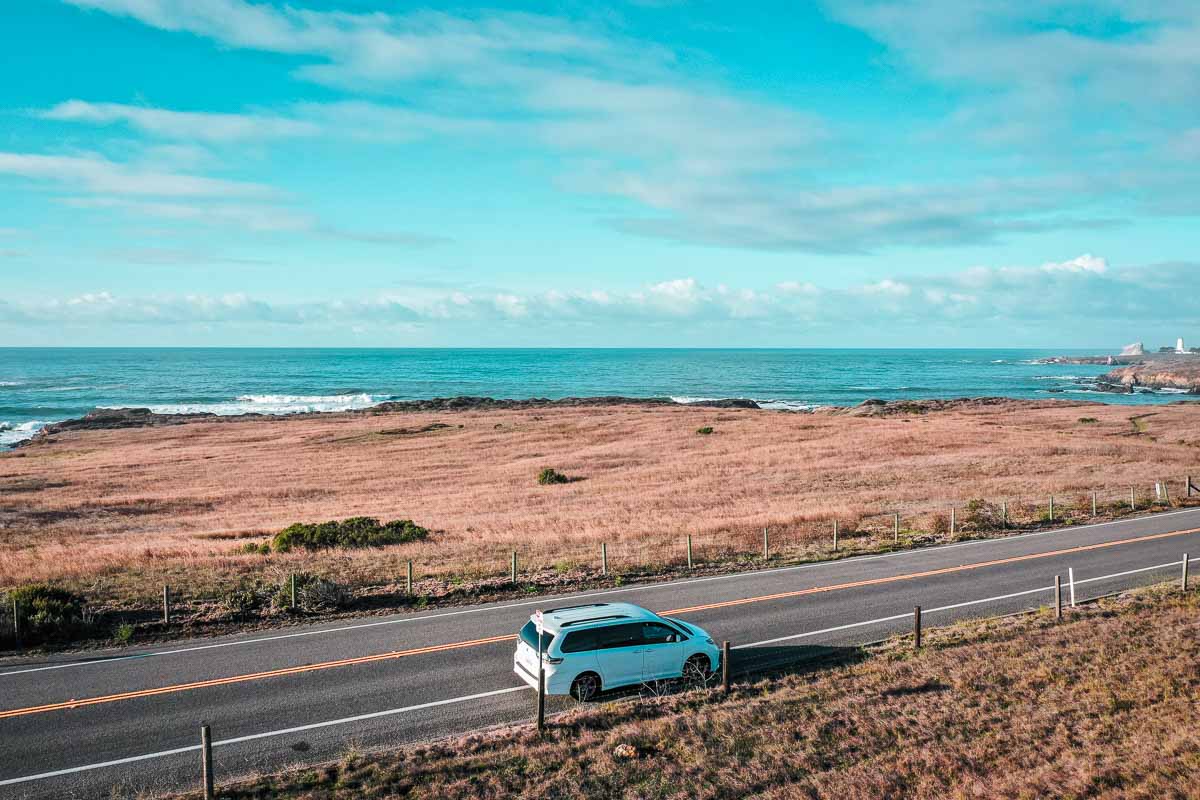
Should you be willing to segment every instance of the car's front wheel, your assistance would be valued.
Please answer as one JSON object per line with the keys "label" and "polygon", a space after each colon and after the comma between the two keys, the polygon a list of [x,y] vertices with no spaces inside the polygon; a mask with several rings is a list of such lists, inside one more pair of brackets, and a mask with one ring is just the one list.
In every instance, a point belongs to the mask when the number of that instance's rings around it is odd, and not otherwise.
{"label": "car's front wheel", "polygon": [[687,659],[683,667],[682,677],[687,685],[699,687],[706,686],[713,673],[710,667],[709,659],[704,654],[695,654]]}
{"label": "car's front wheel", "polygon": [[587,702],[593,699],[600,691],[601,685],[599,676],[594,673],[588,672],[581,674],[575,678],[571,685],[570,692],[571,696],[580,702]]}

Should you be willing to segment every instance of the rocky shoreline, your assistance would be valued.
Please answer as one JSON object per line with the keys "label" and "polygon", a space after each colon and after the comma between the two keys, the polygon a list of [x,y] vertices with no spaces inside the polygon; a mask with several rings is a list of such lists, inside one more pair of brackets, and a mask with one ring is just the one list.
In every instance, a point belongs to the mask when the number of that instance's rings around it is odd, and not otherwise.
{"label": "rocky shoreline", "polygon": [[157,413],[148,408],[96,409],[81,417],[50,424],[41,429],[32,438],[16,443],[15,448],[46,441],[57,434],[79,431],[161,427],[198,422],[236,422],[250,419],[273,420],[300,419],[331,414],[366,415],[393,413],[478,411],[483,410],[516,410],[563,407],[596,407],[629,405],[662,407],[675,405],[730,409],[760,409],[759,404],[752,400],[740,398],[717,399],[679,403],[669,398],[634,398],[619,396],[573,397],[557,399],[533,398],[520,400],[470,396],[458,396],[405,401],[387,401],[367,408],[333,412],[310,412],[286,415],[274,415],[248,412],[234,415],[220,415],[210,412],[188,413]]}
{"label": "rocky shoreline", "polygon": [[[147,408],[96,409],[83,416],[47,425],[31,438],[15,444],[16,448],[51,442],[56,435],[70,432],[164,427],[199,422],[229,423],[250,420],[267,420],[280,421],[339,415],[355,416],[399,413],[528,410],[560,408],[636,406],[649,407],[672,407],[677,406],[722,409],[766,410],[754,400],[739,398],[701,400],[683,403],[667,398],[635,398],[620,396],[571,397],[559,399],[533,398],[520,400],[470,396],[457,396],[406,401],[388,401],[367,408],[333,412],[311,412],[283,415],[252,413],[233,415],[220,415],[209,412],[193,413],[157,413]],[[777,409],[782,413],[823,413],[852,416],[885,417],[924,414],[955,409],[992,407],[1012,403],[1027,403],[1039,407],[1052,401],[1020,400],[1002,397],[966,397],[953,399],[894,400],[869,399],[850,407],[830,406],[791,410]]]}

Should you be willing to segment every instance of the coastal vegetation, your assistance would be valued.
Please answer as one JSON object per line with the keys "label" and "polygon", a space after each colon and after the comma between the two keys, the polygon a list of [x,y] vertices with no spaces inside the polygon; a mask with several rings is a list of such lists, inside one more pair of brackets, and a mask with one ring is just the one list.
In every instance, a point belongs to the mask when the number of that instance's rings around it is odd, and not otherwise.
{"label": "coastal vegetation", "polygon": [[[1101,519],[1130,512],[1131,486],[1137,511],[1168,506],[1152,492],[1155,481],[1170,480],[1172,504],[1200,502],[1183,491],[1184,475],[1200,476],[1200,403],[1137,408],[1063,401],[967,400],[898,405],[876,403],[848,410],[798,414],[739,408],[709,408],[642,404],[318,415],[293,418],[201,419],[157,427],[61,431],[41,442],[0,455],[0,595],[27,584],[44,584],[85,598],[87,611],[105,631],[133,622],[144,635],[161,635],[161,586],[170,585],[175,633],[228,620],[269,621],[279,609],[273,598],[292,573],[312,574],[341,588],[341,600],[311,606],[347,610],[467,602],[686,574],[685,537],[692,537],[694,572],[752,568],[934,544],[967,536],[999,536],[1048,524],[1047,501],[1056,496],[1055,524],[1090,522],[1092,490]],[[548,489],[530,479],[549,463],[561,476],[588,475]],[[447,425],[420,436],[377,436],[377,431]],[[519,554],[518,582],[509,576],[512,550]],[[839,550],[832,550],[832,521],[840,522]],[[769,558],[762,558],[762,529],[769,530]],[[0,609],[0,638],[7,633],[7,607]],[[716,422],[721,436],[695,435]],[[999,504],[1006,503],[1008,528],[999,521]],[[411,595],[405,580],[410,560],[414,577]],[[336,521],[295,526],[296,520],[340,520]],[[603,544],[609,570],[600,570]]]}
{"label": "coastal vegetation", "polygon": [[569,483],[570,479],[565,475],[553,468],[547,467],[541,470],[537,477],[538,484],[543,486]]}
{"label": "coastal vegetation", "polygon": [[899,637],[874,647],[834,649],[783,674],[738,681],[728,698],[717,689],[586,706],[552,719],[544,736],[527,725],[384,753],[356,753],[333,763],[262,776],[221,789],[228,800],[326,800],[392,798],[464,800],[516,797],[547,800],[569,794],[586,798],[858,798],[1035,797],[1187,797],[1200,761],[1200,729],[1193,723],[1200,679],[1197,669],[1199,595],[1158,588],[1067,611],[1066,620],[1056,623],[1051,612],[967,623],[926,632],[924,649],[913,652],[911,637]]}
{"label": "coastal vegetation", "polygon": [[704,426],[697,429],[696,433],[699,435],[710,435],[714,432],[714,428],[710,426]]}
{"label": "coastal vegetation", "polygon": [[270,548],[276,552],[285,553],[297,548],[312,551],[335,548],[365,548],[401,544],[423,540],[429,535],[429,531],[407,519],[381,523],[376,517],[359,517],[314,524],[296,522],[274,536]]}

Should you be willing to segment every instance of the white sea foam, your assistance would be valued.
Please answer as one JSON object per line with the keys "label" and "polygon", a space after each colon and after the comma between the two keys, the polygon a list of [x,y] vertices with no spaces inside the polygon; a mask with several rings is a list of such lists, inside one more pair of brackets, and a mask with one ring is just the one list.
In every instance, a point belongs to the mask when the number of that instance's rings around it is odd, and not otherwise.
{"label": "white sea foam", "polygon": [[[748,398],[764,409],[773,410],[796,411],[811,411],[825,406],[817,404],[806,403],[799,401],[771,399]],[[677,403],[684,404],[703,402],[711,402],[728,398],[679,396],[672,396],[668,398]]]}
{"label": "white sea foam", "polygon": [[[269,415],[283,415],[300,413],[344,411],[370,407],[388,399],[388,395],[376,395],[358,393],[338,395],[241,395],[230,401],[211,403],[160,404],[148,406],[153,413],[164,414],[210,413],[225,416],[253,413]],[[101,406],[105,408],[114,408],[117,406]]]}
{"label": "white sea foam", "polygon": [[0,383],[0,387],[12,387],[24,385],[24,382],[18,381],[2,380]]}
{"label": "white sea foam", "polygon": [[0,422],[0,446],[9,446],[33,437],[38,431],[49,423],[45,421],[35,420],[15,425],[8,422]]}

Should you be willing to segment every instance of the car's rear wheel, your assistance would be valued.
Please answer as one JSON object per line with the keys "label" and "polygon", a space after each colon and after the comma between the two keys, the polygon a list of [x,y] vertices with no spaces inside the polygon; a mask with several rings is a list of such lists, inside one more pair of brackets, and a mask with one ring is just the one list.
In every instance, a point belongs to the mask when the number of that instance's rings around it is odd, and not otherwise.
{"label": "car's rear wheel", "polygon": [[712,674],[709,659],[704,654],[695,654],[687,659],[683,667],[682,677],[686,684],[698,687],[706,686]]}
{"label": "car's rear wheel", "polygon": [[587,702],[591,700],[599,694],[601,688],[601,684],[599,676],[591,672],[586,672],[577,676],[572,683],[570,690],[571,696],[580,702]]}

